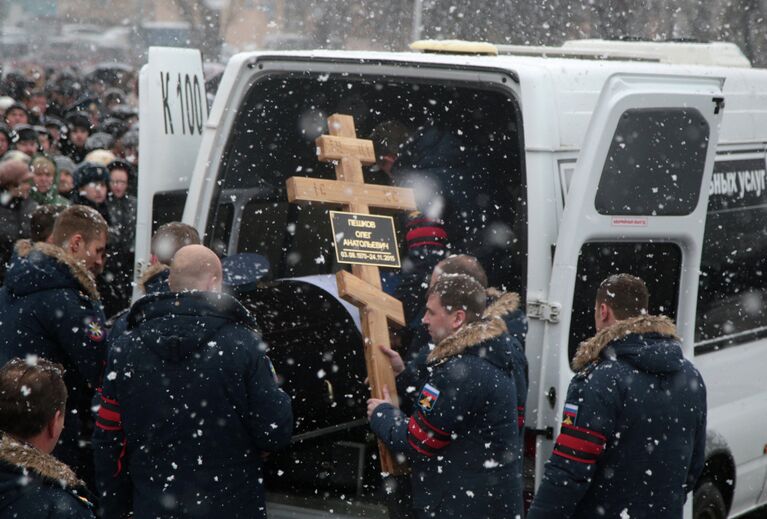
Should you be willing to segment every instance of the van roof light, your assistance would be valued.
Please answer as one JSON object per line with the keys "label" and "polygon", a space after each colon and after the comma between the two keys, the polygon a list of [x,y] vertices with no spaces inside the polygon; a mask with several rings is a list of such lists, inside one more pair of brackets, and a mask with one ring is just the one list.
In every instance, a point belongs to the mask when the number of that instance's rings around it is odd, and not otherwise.
{"label": "van roof light", "polygon": [[410,49],[430,53],[462,54],[485,55],[496,55],[499,53],[496,45],[485,42],[458,40],[419,40],[410,44]]}

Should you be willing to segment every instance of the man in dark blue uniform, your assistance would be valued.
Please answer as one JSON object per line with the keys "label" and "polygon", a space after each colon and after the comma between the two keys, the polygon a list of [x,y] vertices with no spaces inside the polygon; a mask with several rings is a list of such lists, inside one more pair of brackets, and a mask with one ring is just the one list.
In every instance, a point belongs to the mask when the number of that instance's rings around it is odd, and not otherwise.
{"label": "man in dark blue uniform", "polygon": [[692,491],[704,465],[706,418],[706,391],[700,373],[684,358],[674,323],[666,317],[647,315],[649,295],[643,280],[626,274],[608,277],[598,288],[595,310],[596,336],[581,344],[573,361],[574,377],[569,387],[564,407],[562,427],[528,516],[532,519],[619,517],[663,519],[681,519],[687,492]]}
{"label": "man in dark blue uniform", "polygon": [[142,275],[138,285],[146,295],[158,292],[168,292],[168,275],[173,258],[176,252],[185,246],[201,243],[199,235],[195,228],[181,222],[169,222],[159,227],[153,236],[151,242],[151,264]]}
{"label": "man in dark blue uniform", "polygon": [[[201,243],[197,230],[192,226],[179,222],[169,222],[159,227],[152,238],[150,250],[151,254],[150,265],[142,274],[138,284],[139,288],[145,295],[157,293],[169,293],[168,278],[172,259],[176,252],[184,246]],[[127,329],[127,319],[130,308],[126,308],[111,318],[112,324],[107,337],[110,345]]]}
{"label": "man in dark blue uniform", "polygon": [[393,452],[405,454],[411,463],[412,470],[413,504],[419,517],[466,517],[479,518],[513,517],[522,515],[521,464],[518,448],[517,403],[514,367],[513,339],[508,335],[504,321],[499,318],[482,318],[486,303],[486,292],[477,280],[464,274],[442,275],[429,289],[424,322],[436,346],[427,356],[428,379],[418,392],[417,406],[409,418],[392,404],[386,391],[384,400],[372,399],[368,400],[368,414],[372,430]]}
{"label": "man in dark blue uniform", "polygon": [[[486,290],[488,304],[482,316],[486,318],[499,318],[503,320],[512,339],[514,362],[514,379],[516,384],[518,425],[520,430],[520,452],[522,448],[522,442],[528,384],[528,363],[523,350],[527,332],[527,319],[520,307],[520,299],[518,294],[513,292],[503,292],[494,288],[488,288],[488,279],[484,269],[476,258],[469,255],[461,254],[450,256],[438,262],[431,274],[429,284],[433,285],[441,275],[465,274],[477,280]],[[434,346],[429,340],[425,329],[423,334],[417,333],[414,340],[421,342],[417,346],[417,354],[406,364],[397,352],[390,348],[380,347],[389,359],[396,376],[397,390],[400,397],[400,408],[407,413],[416,405],[417,392],[423,385],[428,377],[427,360],[429,354]]]}
{"label": "man in dark blue uniform", "polygon": [[89,499],[89,493],[84,484],[69,467],[51,455],[64,426],[67,391],[63,378],[64,371],[62,366],[43,359],[17,359],[7,362],[0,371],[0,519],[24,518],[29,519],[94,519],[93,507]]}
{"label": "man in dark blue uniform", "polygon": [[138,300],[128,315],[128,330],[111,345],[94,440],[97,481],[104,517],[124,517],[132,512],[134,517],[170,518],[221,517],[228,518],[266,518],[261,455],[285,446],[290,440],[293,424],[290,399],[277,385],[274,371],[252,315],[235,299],[221,292],[222,269],[216,254],[201,245],[189,245],[175,253],[169,276],[170,293],[155,293]]}
{"label": "man in dark blue uniform", "polygon": [[100,381],[106,357],[104,320],[94,276],[102,270],[108,230],[106,223],[96,210],[82,206],[71,206],[63,211],[57,219],[49,243],[18,242],[0,297],[0,365],[15,357],[38,356],[62,364],[66,371],[65,380],[69,394],[67,424],[54,455],[75,469],[79,477],[92,482],[92,457],[90,443],[93,427],[91,400]]}

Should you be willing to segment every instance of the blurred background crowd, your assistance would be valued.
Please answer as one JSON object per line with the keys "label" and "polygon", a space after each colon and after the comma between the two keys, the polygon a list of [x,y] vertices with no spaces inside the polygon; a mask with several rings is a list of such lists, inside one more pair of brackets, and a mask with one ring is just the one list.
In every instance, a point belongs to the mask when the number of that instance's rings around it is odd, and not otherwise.
{"label": "blurred background crowd", "polygon": [[26,238],[45,242],[58,211],[73,203],[93,207],[108,221],[110,230],[105,268],[98,281],[107,315],[112,315],[129,304],[134,256],[138,151],[138,130],[136,76],[132,68],[124,65],[95,66],[83,73],[67,68],[29,66],[4,73],[0,85],[0,232],[1,277],[17,240]]}

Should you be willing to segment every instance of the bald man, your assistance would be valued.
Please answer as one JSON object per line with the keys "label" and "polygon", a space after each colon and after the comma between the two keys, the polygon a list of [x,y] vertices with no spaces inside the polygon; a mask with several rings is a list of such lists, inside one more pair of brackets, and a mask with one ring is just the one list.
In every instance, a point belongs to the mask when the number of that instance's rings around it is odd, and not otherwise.
{"label": "bald man", "polygon": [[266,518],[261,454],[287,445],[292,434],[293,422],[290,399],[277,385],[276,376],[252,315],[235,299],[221,292],[222,266],[216,254],[202,245],[187,245],[176,252],[170,268],[169,283],[172,292],[151,294],[136,302],[128,315],[128,331],[117,339],[110,350],[94,438],[97,480],[103,517],[195,517]]}
{"label": "bald man", "polygon": [[169,285],[172,292],[178,292],[195,290],[199,291],[220,292],[222,284],[222,265],[215,253],[203,245],[190,245],[182,248],[176,253],[172,261],[169,277]]}

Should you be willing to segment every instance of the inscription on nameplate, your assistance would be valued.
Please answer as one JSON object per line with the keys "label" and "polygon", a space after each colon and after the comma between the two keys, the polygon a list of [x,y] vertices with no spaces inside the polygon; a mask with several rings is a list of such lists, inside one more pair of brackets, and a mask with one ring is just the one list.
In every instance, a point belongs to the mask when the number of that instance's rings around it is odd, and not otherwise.
{"label": "inscription on nameplate", "polygon": [[339,263],[366,265],[372,265],[382,267],[400,267],[400,261],[394,226],[393,217],[385,216],[334,211],[329,211],[334,238],[336,258]]}

